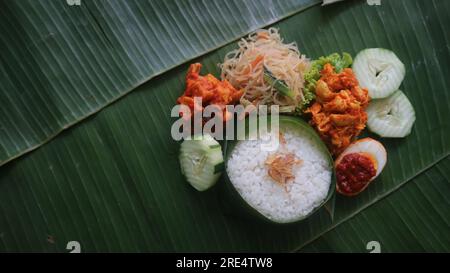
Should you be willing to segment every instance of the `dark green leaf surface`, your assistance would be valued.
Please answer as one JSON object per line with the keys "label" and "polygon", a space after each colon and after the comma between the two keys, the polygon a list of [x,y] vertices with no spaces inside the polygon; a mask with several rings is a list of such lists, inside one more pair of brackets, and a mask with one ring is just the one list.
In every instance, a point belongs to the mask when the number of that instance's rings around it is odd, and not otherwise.
{"label": "dark green leaf surface", "polygon": [[370,252],[366,248],[367,243],[371,241],[379,241],[382,252],[450,252],[450,202],[448,198],[450,194],[450,157],[448,157],[417,177],[394,193],[365,210],[359,214],[303,248],[300,252]]}
{"label": "dark green leaf surface", "polygon": [[219,47],[255,29],[273,22],[321,1],[317,0],[262,0],[247,1],[233,0],[224,2],[220,0],[205,1],[189,0],[80,0],[80,5],[70,6],[67,0],[2,0],[0,7],[0,166],[20,155],[38,147],[56,135],[62,130],[95,113],[141,84],[173,67]]}
{"label": "dark green leaf surface", "polygon": [[[297,41],[302,52],[313,58],[335,52],[345,51],[354,54],[365,47],[384,47],[392,49],[405,64],[407,73],[401,88],[410,99],[417,113],[417,119],[411,135],[404,139],[381,139],[388,151],[388,163],[383,173],[365,192],[354,198],[337,197],[333,224],[325,210],[320,211],[304,222],[287,226],[267,225],[256,222],[238,220],[225,215],[217,200],[215,190],[199,194],[184,181],[179,169],[178,158],[179,145],[169,136],[173,120],[169,112],[184,88],[184,78],[188,65],[183,65],[151,81],[84,122],[66,131],[43,147],[2,167],[0,174],[0,249],[6,251],[54,251],[63,252],[68,241],[79,241],[84,251],[294,251],[388,195],[450,154],[450,143],[447,139],[450,132],[448,94],[450,56],[448,47],[450,39],[445,27],[450,25],[450,1],[383,1],[381,6],[369,6],[363,1],[351,1],[324,7],[316,6],[276,24],[286,41]],[[198,60],[204,64],[204,70],[218,75],[217,64],[234,45],[229,45]]]}

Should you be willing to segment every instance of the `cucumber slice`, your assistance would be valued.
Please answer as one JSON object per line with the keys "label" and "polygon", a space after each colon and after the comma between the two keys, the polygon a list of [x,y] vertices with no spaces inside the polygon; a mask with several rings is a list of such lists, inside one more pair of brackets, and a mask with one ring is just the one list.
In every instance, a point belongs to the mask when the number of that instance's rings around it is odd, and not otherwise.
{"label": "cucumber slice", "polygon": [[190,184],[199,191],[207,190],[215,184],[219,178],[224,168],[224,164],[221,146],[211,135],[198,135],[186,140],[181,144],[179,159],[182,173]]}
{"label": "cucumber slice", "polygon": [[389,50],[381,48],[369,48],[359,52],[355,59],[352,67],[361,87],[368,89],[369,95],[372,99],[384,98],[389,96],[398,89],[405,76],[405,66],[393,52]]}
{"label": "cucumber slice", "polygon": [[410,134],[413,125],[415,121],[415,112],[413,106],[403,92],[398,90],[388,98],[374,100],[371,102],[366,110],[368,117],[367,123],[369,130],[383,137],[404,137]]}

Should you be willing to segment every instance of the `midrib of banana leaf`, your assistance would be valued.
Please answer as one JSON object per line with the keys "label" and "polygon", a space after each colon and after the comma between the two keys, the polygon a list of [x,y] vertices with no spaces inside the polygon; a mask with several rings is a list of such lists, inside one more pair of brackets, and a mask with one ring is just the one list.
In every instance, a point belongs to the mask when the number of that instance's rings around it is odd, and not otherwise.
{"label": "midrib of banana leaf", "polygon": [[6,0],[0,2],[0,166],[17,157],[44,144],[60,132],[99,110],[128,93],[144,82],[184,62],[213,50],[247,33],[251,30],[262,27],[320,2],[319,0],[250,0],[212,1],[148,0],[79,0],[80,5],[69,5],[67,0]]}
{"label": "midrib of banana leaf", "polygon": [[375,204],[318,239],[302,248],[300,252],[370,252],[374,249],[366,246],[371,241],[379,242],[381,253],[396,252],[450,252],[450,202],[448,198],[450,194],[450,157],[447,157],[386,198]]}
{"label": "midrib of banana leaf", "polygon": [[[276,24],[286,41],[297,41],[302,52],[313,58],[334,52],[347,51],[353,55],[365,47],[383,47],[392,49],[406,65],[407,74],[401,87],[416,109],[417,119],[411,135],[403,139],[381,139],[388,151],[388,163],[383,173],[366,191],[354,198],[337,197],[334,222],[330,222],[327,212],[322,210],[304,222],[287,226],[267,225],[254,221],[243,221],[223,214],[215,189],[200,194],[187,184],[180,172],[178,161],[179,144],[171,139],[170,128],[174,118],[170,118],[169,113],[177,97],[183,92],[187,63],[149,82],[86,121],[64,132],[42,148],[3,167],[0,176],[0,247],[6,251],[51,251],[64,252],[68,241],[80,241],[83,251],[294,251],[376,202],[449,155],[450,144],[445,137],[450,133],[448,95],[445,87],[449,85],[447,75],[450,55],[448,51],[449,34],[444,29],[450,22],[447,15],[450,3],[442,1],[384,1],[381,6],[369,6],[360,1],[346,2],[326,7],[314,7]],[[204,63],[204,71],[218,75],[217,63],[236,45],[229,45],[194,61]],[[50,234],[53,240],[46,240]]]}

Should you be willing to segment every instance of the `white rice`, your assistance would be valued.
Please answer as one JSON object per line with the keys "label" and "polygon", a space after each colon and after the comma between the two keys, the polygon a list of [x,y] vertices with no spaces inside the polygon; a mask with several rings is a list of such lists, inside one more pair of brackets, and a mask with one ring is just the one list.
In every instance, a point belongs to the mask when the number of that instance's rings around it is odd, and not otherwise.
{"label": "white rice", "polygon": [[[245,201],[264,216],[276,222],[283,223],[292,222],[308,214],[316,207],[320,205],[327,195],[331,181],[331,167],[327,161],[327,157],[320,149],[310,135],[292,130],[283,130],[285,141],[284,150],[293,153],[297,159],[303,160],[302,164],[293,166],[293,172],[295,179],[287,183],[287,190],[281,185],[274,181],[268,174],[268,170],[265,162],[268,156],[277,151],[267,151],[261,148],[264,140],[252,140],[240,141],[235,148],[227,164],[227,172],[231,182]],[[278,151],[284,148],[279,144]]]}

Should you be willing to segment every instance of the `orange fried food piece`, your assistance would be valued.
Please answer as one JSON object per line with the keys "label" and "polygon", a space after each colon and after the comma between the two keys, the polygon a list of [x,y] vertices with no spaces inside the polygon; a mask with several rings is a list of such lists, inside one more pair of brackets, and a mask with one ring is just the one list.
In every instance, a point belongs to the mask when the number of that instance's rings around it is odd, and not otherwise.
{"label": "orange fried food piece", "polygon": [[[196,112],[201,111],[208,105],[213,105],[219,108],[223,113],[222,118],[226,121],[232,116],[226,112],[226,105],[233,105],[237,103],[243,94],[244,90],[236,90],[227,80],[221,81],[219,80],[211,74],[203,76],[200,75],[200,71],[202,66],[200,63],[193,63],[189,68],[186,78],[186,88],[184,94],[177,99],[177,103],[185,105],[189,107],[192,115]],[[194,98],[201,98],[201,105],[196,104]]]}
{"label": "orange fried food piece", "polygon": [[351,89],[351,87],[359,85],[359,84],[351,68],[346,68],[340,73],[335,73],[334,67],[330,63],[325,64],[323,70],[319,73],[321,73],[321,80],[323,80],[331,90],[338,91],[344,89]]}
{"label": "orange fried food piece", "polygon": [[340,73],[336,73],[332,64],[326,64],[321,72],[321,77],[316,85],[316,102],[305,111],[311,114],[311,119],[310,123],[315,127],[321,137],[327,144],[333,155],[337,156],[358,136],[365,127],[367,120],[366,108],[370,99],[367,90],[360,87],[358,82],[351,68],[346,68]]}

